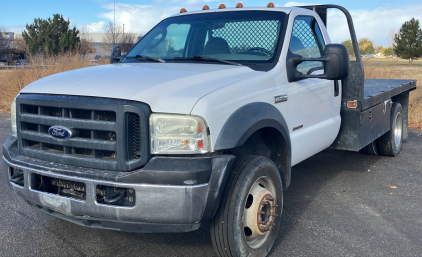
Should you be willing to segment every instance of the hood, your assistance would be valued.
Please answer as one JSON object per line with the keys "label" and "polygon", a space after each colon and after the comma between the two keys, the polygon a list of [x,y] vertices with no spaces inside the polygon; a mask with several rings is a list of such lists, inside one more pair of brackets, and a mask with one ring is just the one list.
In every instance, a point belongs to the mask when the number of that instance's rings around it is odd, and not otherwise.
{"label": "hood", "polygon": [[261,73],[244,66],[237,66],[214,64],[190,63],[122,63],[110,65],[104,65],[74,70],[52,75],[33,82],[23,89],[21,93],[51,94],[81,96],[88,96],[132,100],[147,103],[154,112],[181,113],[186,114],[190,113],[196,102],[205,95],[222,87]]}

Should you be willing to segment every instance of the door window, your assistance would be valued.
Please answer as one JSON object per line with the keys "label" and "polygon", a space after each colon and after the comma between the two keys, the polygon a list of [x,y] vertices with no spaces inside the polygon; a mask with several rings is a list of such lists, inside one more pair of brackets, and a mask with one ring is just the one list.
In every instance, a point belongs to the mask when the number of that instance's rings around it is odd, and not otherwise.
{"label": "door window", "polygon": [[[300,16],[295,19],[293,27],[289,50],[295,54],[301,55],[302,57],[315,58],[322,57],[324,49],[324,42],[321,31],[316,20],[312,17],[306,16]],[[305,74],[310,73],[315,70],[323,67],[321,62],[317,61],[305,61],[298,65],[297,68],[299,71]]]}

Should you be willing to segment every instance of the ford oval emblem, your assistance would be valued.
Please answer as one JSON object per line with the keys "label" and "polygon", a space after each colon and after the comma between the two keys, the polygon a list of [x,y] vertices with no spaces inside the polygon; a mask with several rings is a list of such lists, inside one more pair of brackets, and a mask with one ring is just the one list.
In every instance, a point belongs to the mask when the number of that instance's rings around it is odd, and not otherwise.
{"label": "ford oval emblem", "polygon": [[71,129],[61,126],[51,126],[48,131],[51,136],[55,138],[62,139],[67,139],[72,137],[74,133],[73,132]]}

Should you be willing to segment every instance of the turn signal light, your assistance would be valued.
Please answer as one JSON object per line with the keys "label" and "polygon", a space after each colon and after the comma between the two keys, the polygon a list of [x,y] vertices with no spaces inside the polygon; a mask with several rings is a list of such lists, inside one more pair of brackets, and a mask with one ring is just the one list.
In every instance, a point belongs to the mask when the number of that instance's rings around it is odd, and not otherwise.
{"label": "turn signal light", "polygon": [[347,107],[350,108],[354,109],[357,108],[357,101],[355,100],[353,101],[348,101],[347,103]]}
{"label": "turn signal light", "polygon": [[209,10],[210,9],[208,5],[204,5],[202,9],[203,10]]}
{"label": "turn signal light", "polygon": [[227,7],[223,4],[220,4],[218,8],[219,9],[223,9]]}
{"label": "turn signal light", "polygon": [[180,11],[180,13],[183,13],[188,11],[184,8],[183,7]]}
{"label": "turn signal light", "polygon": [[198,140],[198,147],[196,148],[201,149],[205,148],[204,147],[204,145],[203,140]]}
{"label": "turn signal light", "polygon": [[243,4],[242,3],[238,3],[236,6],[236,8],[243,8]]}
{"label": "turn signal light", "polygon": [[274,8],[274,3],[270,2],[267,6],[269,8]]}

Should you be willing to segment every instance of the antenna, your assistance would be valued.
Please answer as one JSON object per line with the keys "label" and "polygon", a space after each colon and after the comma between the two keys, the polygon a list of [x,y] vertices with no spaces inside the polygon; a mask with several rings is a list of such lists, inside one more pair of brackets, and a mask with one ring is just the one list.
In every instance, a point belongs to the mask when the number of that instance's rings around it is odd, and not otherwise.
{"label": "antenna", "polygon": [[116,44],[116,30],[115,15],[115,0],[114,1],[114,16],[113,31],[113,46],[117,45]]}

